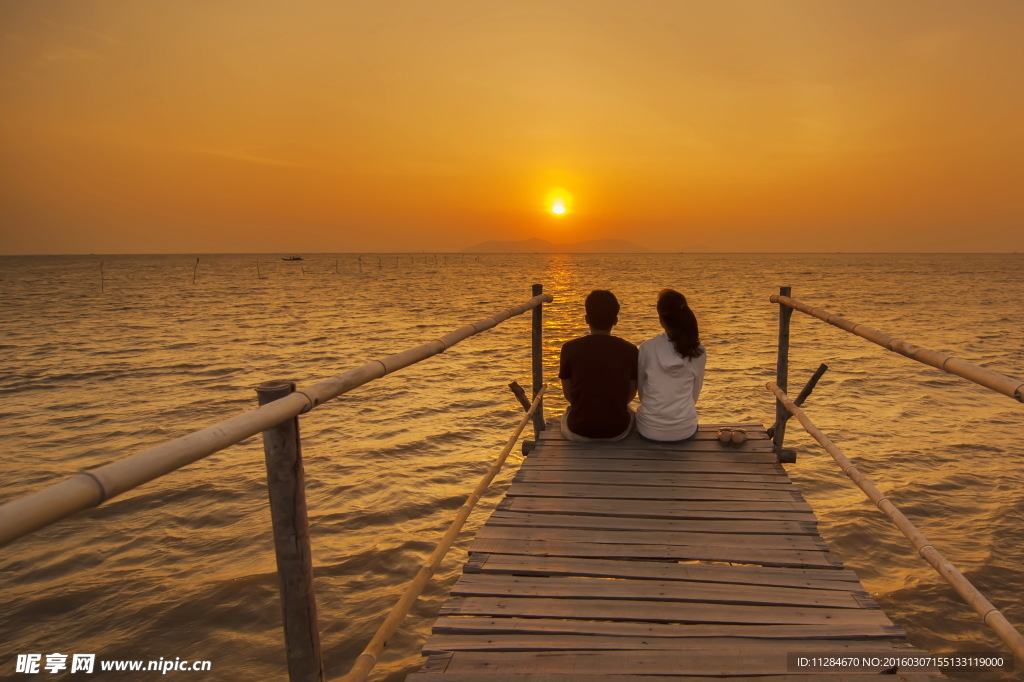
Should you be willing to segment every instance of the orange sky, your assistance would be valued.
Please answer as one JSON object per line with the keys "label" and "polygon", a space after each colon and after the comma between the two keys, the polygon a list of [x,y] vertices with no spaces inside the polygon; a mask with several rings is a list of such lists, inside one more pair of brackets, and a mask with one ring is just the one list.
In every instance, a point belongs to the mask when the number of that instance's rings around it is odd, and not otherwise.
{"label": "orange sky", "polygon": [[[460,250],[486,239],[542,238],[557,242],[616,237],[664,251],[1024,251],[1024,4],[1017,0],[863,2],[818,0],[672,0],[629,3],[618,0],[377,2],[226,0],[70,0],[0,3],[0,253],[268,252]],[[572,211],[558,218],[544,209],[554,186],[571,192]]]}

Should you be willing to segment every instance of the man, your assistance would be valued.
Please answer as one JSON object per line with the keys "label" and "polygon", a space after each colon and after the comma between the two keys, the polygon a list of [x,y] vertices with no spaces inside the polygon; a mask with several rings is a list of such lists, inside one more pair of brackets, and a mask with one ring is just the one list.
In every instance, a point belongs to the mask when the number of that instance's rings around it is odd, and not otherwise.
{"label": "man", "polygon": [[612,327],[618,322],[619,305],[615,296],[608,290],[593,290],[585,300],[586,321],[590,329],[590,334],[564,343],[561,350],[559,376],[569,408],[562,418],[561,427],[564,437],[574,441],[603,440],[619,440],[627,436],[633,424],[633,411],[627,406],[637,393],[638,350],[635,345],[611,334]]}

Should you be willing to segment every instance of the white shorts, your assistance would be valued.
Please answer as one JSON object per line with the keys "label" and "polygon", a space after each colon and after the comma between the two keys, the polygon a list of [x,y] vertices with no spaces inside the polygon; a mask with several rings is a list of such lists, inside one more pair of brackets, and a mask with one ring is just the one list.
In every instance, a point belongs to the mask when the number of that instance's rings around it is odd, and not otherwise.
{"label": "white shorts", "polygon": [[560,419],[561,431],[564,437],[570,441],[579,442],[619,441],[627,437],[634,427],[635,418],[635,414],[632,408],[627,407],[630,419],[628,426],[622,433],[616,436],[604,438],[592,438],[579,435],[571,431],[567,424],[568,408]]}

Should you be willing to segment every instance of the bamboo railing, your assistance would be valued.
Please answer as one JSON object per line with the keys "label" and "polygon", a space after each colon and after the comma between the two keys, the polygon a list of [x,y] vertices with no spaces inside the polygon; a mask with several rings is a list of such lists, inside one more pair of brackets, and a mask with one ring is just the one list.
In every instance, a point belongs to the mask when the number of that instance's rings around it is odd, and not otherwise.
{"label": "bamboo railing", "polygon": [[176,470],[264,431],[367,383],[437,354],[472,336],[552,300],[549,294],[539,294],[522,304],[509,308],[482,320],[455,330],[435,340],[363,365],[222,422],[150,449],[80,473],[42,490],[0,505],[0,546],[82,510],[96,506],[142,484]]}
{"label": "bamboo railing", "polygon": [[[353,389],[435,355],[514,316],[532,309],[533,403],[513,437],[517,438],[531,417],[536,430],[543,428],[541,371],[541,305],[554,299],[543,293],[541,285],[534,285],[532,299],[421,345],[366,364],[298,391],[289,381],[267,382],[256,388],[260,407],[167,443],[80,473],[42,490],[0,505],[0,547],[79,511],[96,506],[120,494],[263,432],[272,525],[279,578],[288,672],[291,682],[322,682],[325,678],[319,637],[298,416]],[[438,564],[482,492],[479,487],[457,518],[461,518],[438,547]],[[427,564],[415,581],[419,589],[437,566]],[[503,463],[511,444],[499,459]],[[493,468],[487,483],[498,471]]]}
{"label": "bamboo railing", "polygon": [[1024,638],[993,604],[978,591],[920,532],[909,519],[871,483],[828,437],[817,428],[800,408],[773,381],[766,386],[785,407],[804,427],[807,432],[828,452],[843,471],[898,528],[914,545],[918,552],[979,615],[984,623],[990,627],[1010,648],[1018,660],[1024,661]]}
{"label": "bamboo railing", "polygon": [[457,512],[447,531],[394,606],[371,640],[357,658],[350,672],[342,678],[340,682],[363,682],[376,664],[378,657],[389,639],[393,635],[444,558],[477,503],[502,467],[524,428],[534,416],[540,404],[546,387],[542,387],[537,394],[505,446],[466,501]]}
{"label": "bamboo railing", "polygon": [[[782,294],[770,296],[770,301],[815,317],[846,331],[866,339],[889,350],[922,363],[962,377],[987,388],[1020,401],[1024,403],[1024,380],[1015,379],[939,352],[919,347],[869,327],[853,322],[831,312],[816,308],[796,300],[784,294],[789,292],[787,287]],[[779,383],[785,390],[785,383]]]}
{"label": "bamboo railing", "polygon": [[[1024,381],[1007,376],[942,353],[917,346],[864,325],[853,322],[831,312],[814,307],[791,298],[789,287],[780,287],[780,294],[771,296],[770,301],[780,305],[779,368],[777,381],[766,385],[777,399],[777,426],[786,423],[781,414],[787,413],[797,418],[807,431],[832,457],[840,467],[917,548],[919,553],[981,617],[1011,649],[1019,660],[1024,660],[1024,638],[1006,619],[917,529],[843,454],[807,417],[800,407],[799,401],[790,401],[785,391],[788,365],[789,328],[788,317],[792,310],[797,310],[914,360],[959,376],[996,392],[1024,402]],[[776,430],[776,451],[781,452],[781,437]]]}

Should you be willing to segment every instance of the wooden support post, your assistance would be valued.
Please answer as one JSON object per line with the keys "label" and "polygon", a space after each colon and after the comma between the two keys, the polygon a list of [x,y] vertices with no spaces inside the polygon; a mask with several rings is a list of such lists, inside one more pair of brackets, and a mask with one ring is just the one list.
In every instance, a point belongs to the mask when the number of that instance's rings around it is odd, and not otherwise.
{"label": "wooden support post", "polygon": [[[788,387],[788,366],[789,350],[790,320],[793,309],[779,303],[779,325],[777,371],[776,383],[784,393]],[[773,436],[773,445],[776,453],[782,453],[786,422],[789,413],[782,402],[777,399],[776,404],[776,426]],[[781,296],[789,297],[791,293],[791,286],[781,286],[779,292]]]}
{"label": "wooden support post", "polygon": [[[532,397],[536,397],[543,384],[542,318],[542,304],[538,304],[532,311]],[[544,430],[545,424],[543,405],[543,399],[540,400],[533,416],[533,421],[535,438],[539,438],[540,432]],[[543,286],[539,284],[532,284],[532,294],[535,298],[543,293]]]}
{"label": "wooden support post", "polygon": [[[297,417],[292,417],[263,433],[269,495],[280,586],[289,678],[293,682],[321,682],[325,679],[321,653],[312,570],[312,562],[301,450]],[[271,381],[257,387],[259,404],[263,405],[287,396],[295,391],[295,383],[288,381]]]}
{"label": "wooden support post", "polygon": [[530,400],[527,397],[524,389],[515,381],[512,381],[508,386],[523,407],[524,411],[529,411],[531,404]]}
{"label": "wooden support post", "polygon": [[[818,368],[807,382],[794,401],[797,406],[801,406],[810,395],[818,382],[828,368],[827,364],[821,363]],[[775,430],[778,426],[778,421],[775,424],[767,429],[768,436],[773,438]],[[787,421],[791,415],[787,411],[782,420]]]}
{"label": "wooden support post", "polygon": [[[821,363],[810,379],[808,381],[798,395],[794,402],[797,406],[801,406],[809,396],[820,379],[828,368],[827,364]],[[787,419],[789,416],[788,409],[787,411]]]}

